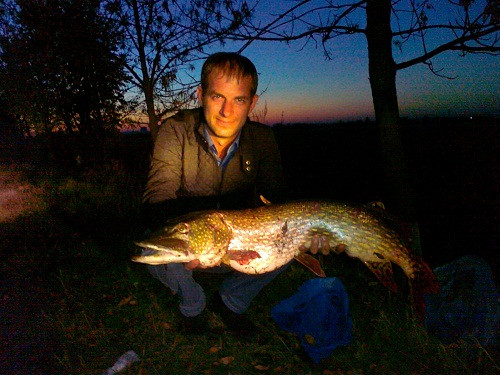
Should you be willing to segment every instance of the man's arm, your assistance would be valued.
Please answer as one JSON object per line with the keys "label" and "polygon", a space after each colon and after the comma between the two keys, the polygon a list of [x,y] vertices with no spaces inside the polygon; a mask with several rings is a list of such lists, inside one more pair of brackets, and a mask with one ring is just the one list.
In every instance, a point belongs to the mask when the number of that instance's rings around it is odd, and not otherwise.
{"label": "man's arm", "polygon": [[149,173],[143,198],[143,212],[146,225],[152,229],[156,229],[162,225],[167,217],[175,216],[177,192],[181,186],[182,166],[182,140],[175,130],[172,122],[168,121],[160,128],[154,147],[153,154]]}

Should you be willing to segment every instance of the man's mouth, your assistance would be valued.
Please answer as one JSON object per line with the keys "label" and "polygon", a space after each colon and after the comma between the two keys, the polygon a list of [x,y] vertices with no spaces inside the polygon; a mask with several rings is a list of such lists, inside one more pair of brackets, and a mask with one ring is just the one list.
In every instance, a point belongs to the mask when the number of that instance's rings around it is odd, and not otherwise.
{"label": "man's mouth", "polygon": [[223,126],[230,126],[233,122],[234,121],[223,120],[221,119],[217,119],[218,124],[222,125]]}

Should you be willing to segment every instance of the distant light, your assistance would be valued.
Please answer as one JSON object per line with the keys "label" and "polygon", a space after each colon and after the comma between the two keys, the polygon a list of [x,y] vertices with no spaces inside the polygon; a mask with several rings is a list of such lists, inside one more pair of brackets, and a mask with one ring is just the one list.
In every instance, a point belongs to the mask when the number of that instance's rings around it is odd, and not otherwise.
{"label": "distant light", "polygon": [[471,116],[468,118],[471,120],[474,118]]}

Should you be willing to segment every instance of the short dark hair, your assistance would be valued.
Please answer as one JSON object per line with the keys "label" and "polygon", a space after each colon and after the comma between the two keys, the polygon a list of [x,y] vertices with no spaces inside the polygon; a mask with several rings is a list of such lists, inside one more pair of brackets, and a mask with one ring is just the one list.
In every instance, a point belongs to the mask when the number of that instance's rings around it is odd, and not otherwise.
{"label": "short dark hair", "polygon": [[201,75],[201,86],[203,91],[208,90],[208,78],[211,72],[215,70],[219,70],[230,78],[240,79],[244,77],[250,76],[252,80],[251,93],[251,98],[256,94],[258,83],[258,75],[254,64],[246,57],[234,52],[218,52],[209,56],[203,64]]}

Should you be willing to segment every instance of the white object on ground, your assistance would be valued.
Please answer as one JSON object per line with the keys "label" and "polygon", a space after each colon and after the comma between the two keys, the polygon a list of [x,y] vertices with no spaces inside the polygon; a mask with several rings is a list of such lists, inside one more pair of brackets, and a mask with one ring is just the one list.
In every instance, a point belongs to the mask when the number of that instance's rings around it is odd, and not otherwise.
{"label": "white object on ground", "polygon": [[127,367],[131,365],[133,363],[140,360],[137,354],[132,350],[130,350],[118,358],[118,359],[112,367],[108,368],[104,374],[105,375],[112,375],[117,373],[123,370]]}

